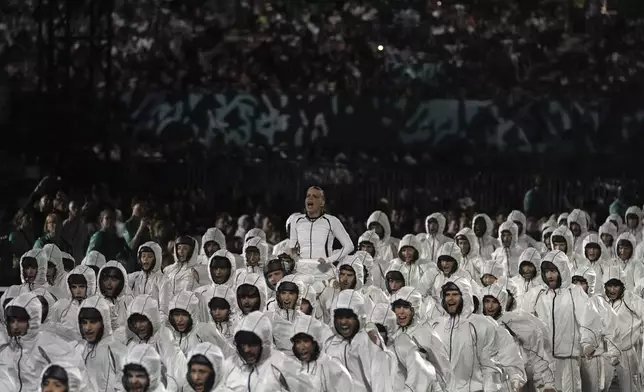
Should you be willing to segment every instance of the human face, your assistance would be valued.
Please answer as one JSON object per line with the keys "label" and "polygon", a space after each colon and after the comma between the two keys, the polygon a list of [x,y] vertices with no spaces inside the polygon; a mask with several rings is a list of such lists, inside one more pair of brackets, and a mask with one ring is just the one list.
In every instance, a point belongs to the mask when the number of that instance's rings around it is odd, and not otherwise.
{"label": "human face", "polygon": [[588,293],[588,289],[589,287],[588,283],[584,278],[583,280],[579,279],[573,279],[573,284],[574,284],[581,287],[584,291],[584,292]]}
{"label": "human face", "polygon": [[293,340],[294,350],[297,357],[300,361],[305,362],[309,362],[312,358],[314,351],[314,344],[313,340],[308,337],[299,337]]}
{"label": "human face", "polygon": [[99,320],[95,320],[83,319],[80,322],[81,332],[83,339],[90,343],[95,343],[104,324]]}
{"label": "human face", "polygon": [[41,389],[42,387],[42,392],[65,392],[68,390],[67,389],[66,385],[62,382],[58,380],[52,378],[48,378],[42,381]]}
{"label": "human face", "polygon": [[638,215],[630,214],[629,214],[626,219],[628,227],[631,229],[636,229],[640,221],[639,217],[636,216]]}
{"label": "human face", "polygon": [[102,229],[108,230],[109,229],[114,229],[116,221],[114,212],[109,211],[107,212],[102,213],[101,218],[101,225]]}
{"label": "human face", "polygon": [[75,202],[73,201],[68,204],[69,214],[71,218],[78,216],[78,215],[80,211],[80,206]]}
{"label": "human face", "polygon": [[192,382],[191,385],[195,392],[205,392],[206,383],[213,372],[210,367],[202,364],[197,364],[195,363],[190,365],[190,377]]}
{"label": "human face", "polygon": [[190,316],[188,312],[181,310],[175,311],[171,314],[175,330],[180,333],[185,333],[189,326],[190,320]]}
{"label": "human face", "polygon": [[273,271],[268,274],[268,280],[274,287],[284,276],[284,272],[281,270],[275,270],[277,271]]}
{"label": "human face", "polygon": [[601,248],[594,246],[587,246],[585,250],[587,259],[592,262],[597,261],[601,255]]}
{"label": "human face", "polygon": [[605,292],[608,298],[613,301],[620,299],[622,295],[623,290],[622,286],[618,285],[610,284],[612,285],[605,285]]}
{"label": "human face", "polygon": [[445,310],[451,315],[456,315],[459,307],[461,303],[462,297],[461,293],[455,290],[449,290],[444,293]]}
{"label": "human face", "polygon": [[403,305],[397,305],[394,309],[394,313],[396,314],[397,320],[396,318],[397,324],[401,327],[407,327],[412,322],[413,316],[413,310],[411,307]]}
{"label": "human face", "polygon": [[227,268],[215,267],[216,268],[211,267],[210,270],[211,275],[215,284],[223,284],[227,281],[229,277],[231,272],[231,268]]}
{"label": "human face", "polygon": [[569,228],[573,234],[574,237],[576,238],[580,236],[581,234],[581,228],[579,224],[575,222],[571,222]]}
{"label": "human face", "polygon": [[29,325],[29,320],[21,320],[14,318],[10,318],[7,322],[8,333],[10,337],[20,337],[26,335],[28,331]]}
{"label": "human face", "polygon": [[507,248],[508,247],[510,247],[512,243],[513,237],[512,233],[510,231],[504,230],[506,231],[502,231],[501,236],[501,241],[503,246]]}
{"label": "human face", "polygon": [[414,248],[409,246],[406,246],[401,249],[401,252],[402,260],[407,263],[411,263],[414,259],[415,254],[416,252]]}
{"label": "human face", "polygon": [[497,279],[494,275],[488,274],[484,274],[481,279],[482,279],[482,281],[485,286],[486,287],[492,284],[494,284],[497,280]]}
{"label": "human face", "polygon": [[435,235],[438,233],[439,227],[438,223],[436,219],[430,219],[427,224],[428,233],[431,235]]}
{"label": "human face", "polygon": [[146,319],[144,320],[137,320],[132,323],[132,331],[142,340],[147,340],[150,336],[152,327],[150,322]]}
{"label": "human face", "polygon": [[523,262],[525,263],[522,263],[520,268],[521,268],[520,272],[522,277],[525,279],[529,280],[533,279],[536,275],[537,271],[536,272],[536,268],[533,263],[527,262]]}
{"label": "human face", "polygon": [[70,290],[72,294],[72,297],[77,300],[86,299],[87,287],[86,285],[78,284],[73,284],[71,285],[70,286]]}
{"label": "human face", "polygon": [[301,302],[300,307],[300,311],[308,315],[312,312],[311,305],[309,301],[305,299],[304,298]]}
{"label": "human face", "polygon": [[373,230],[377,234],[380,239],[383,239],[384,235],[384,229],[382,225],[380,223],[376,222],[372,222],[368,227],[369,230]]}
{"label": "human face", "polygon": [[551,234],[553,233],[548,233],[544,235],[543,236],[543,241],[545,245],[548,250],[552,250],[551,241],[550,242]]}
{"label": "human face", "polygon": [[444,274],[451,274],[454,270],[456,266],[456,262],[452,259],[443,259],[439,261],[439,265],[441,270]]}
{"label": "human face", "polygon": [[118,277],[114,276],[108,276],[101,279],[101,291],[105,297],[112,298],[116,297],[119,293],[116,293],[121,281]]}
{"label": "human face", "polygon": [[250,313],[260,306],[260,299],[259,295],[250,295],[248,296],[242,296],[239,301],[241,305],[240,307],[243,314],[246,315]]}
{"label": "human face", "polygon": [[334,325],[337,332],[344,338],[349,338],[353,336],[355,331],[359,328],[359,324],[358,320],[354,317],[350,317],[344,316],[340,317],[336,316],[334,318]]}
{"label": "human face", "polygon": [[281,304],[281,307],[284,309],[291,310],[295,309],[298,297],[297,293],[290,291],[281,291],[278,293]]}
{"label": "human face", "polygon": [[498,301],[494,298],[489,296],[486,296],[483,301],[483,309],[484,313],[486,316],[495,317],[499,314],[501,310],[501,306]]}
{"label": "human face", "polygon": [[353,288],[355,285],[356,279],[355,274],[354,272],[347,269],[340,269],[338,279],[339,285],[341,290],[345,290]]}
{"label": "human face", "polygon": [[147,392],[149,381],[147,374],[143,371],[127,370],[126,373],[126,377],[128,381],[129,387],[128,392]]}
{"label": "human face", "polygon": [[317,217],[321,215],[323,206],[325,205],[324,195],[322,191],[311,186],[307,191],[305,202],[305,206],[306,212],[309,217]]}
{"label": "human face", "polygon": [[48,262],[48,266],[46,276],[47,280],[50,285],[53,285],[55,276],[57,271],[57,269],[54,263],[50,262]]}
{"label": "human face", "polygon": [[262,349],[261,345],[249,344],[241,344],[240,350],[240,354],[246,363],[250,365],[256,364],[259,360],[261,353]]}
{"label": "human face", "polygon": [[567,251],[567,244],[565,241],[561,242],[560,241],[554,242],[553,240],[552,244],[553,250],[557,250],[566,253]]}
{"label": "human face", "polygon": [[545,283],[549,286],[550,289],[556,289],[558,285],[559,275],[559,271],[555,268],[547,268],[549,269],[544,269],[546,281]]}
{"label": "human face", "polygon": [[206,254],[207,257],[209,258],[216,252],[220,249],[219,244],[215,241],[208,241],[204,246],[204,250]]}
{"label": "human face", "polygon": [[152,269],[155,263],[155,256],[153,252],[143,251],[145,252],[141,252],[139,258],[141,265],[143,271],[148,272]]}
{"label": "human face", "polygon": [[512,222],[516,224],[518,229],[518,233],[519,235],[523,234],[523,224],[520,222],[518,221],[514,221]]}
{"label": "human face", "polygon": [[475,220],[474,225],[474,232],[477,238],[478,236],[479,238],[484,236],[487,229],[487,225],[484,218],[480,217]]}
{"label": "human face", "polygon": [[230,309],[219,308],[215,308],[217,309],[212,309],[210,310],[211,316],[215,322],[221,323],[223,322],[227,322],[229,318]]}
{"label": "human face", "polygon": [[46,231],[52,235],[56,235],[57,229],[58,229],[57,220],[54,216],[49,215],[46,219],[45,226],[46,224]]}
{"label": "human face", "polygon": [[37,273],[37,268],[33,267],[25,267],[27,268],[23,268],[23,276],[26,282],[28,283],[32,283],[35,281]]}
{"label": "human face", "polygon": [[461,252],[463,256],[467,256],[470,252],[470,244],[468,240],[463,236],[459,236],[456,241],[457,245],[461,250]]}
{"label": "human face", "polygon": [[258,266],[260,261],[260,254],[259,250],[255,247],[248,247],[245,252],[246,260],[247,264],[251,266]]}
{"label": "human face", "polygon": [[375,248],[372,243],[368,242],[362,242],[359,247],[359,250],[364,251],[368,253],[373,257],[375,254]]}
{"label": "human face", "polygon": [[188,261],[188,256],[192,247],[190,245],[186,244],[178,244],[176,248],[177,252],[177,257],[179,261],[183,263]]}
{"label": "human face", "polygon": [[603,232],[600,237],[605,246],[609,248],[612,247],[613,243],[614,240],[612,235],[604,233]]}
{"label": "human face", "polygon": [[618,254],[619,258],[623,261],[629,260],[631,258],[633,249],[631,245],[630,247],[630,242],[624,241],[620,241],[618,244]]}
{"label": "human face", "polygon": [[393,294],[396,293],[400,288],[404,287],[404,282],[398,280],[392,279],[388,279],[387,283],[390,291],[392,295]]}

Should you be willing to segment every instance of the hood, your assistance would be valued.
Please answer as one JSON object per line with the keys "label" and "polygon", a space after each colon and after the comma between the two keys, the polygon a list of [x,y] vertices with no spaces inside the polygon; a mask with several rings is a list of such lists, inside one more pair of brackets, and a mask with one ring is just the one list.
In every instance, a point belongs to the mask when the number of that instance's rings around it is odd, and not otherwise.
{"label": "hood", "polygon": [[[175,309],[187,311],[190,316],[192,323],[192,328],[194,328],[199,320],[200,308],[200,301],[196,294],[192,292],[188,291],[182,291],[176,295],[170,300],[168,308],[169,314]],[[174,330],[169,315],[168,317],[168,326]]]}
{"label": "hood", "polygon": [[[96,295],[95,296],[89,297],[83,301],[78,309],[78,313],[80,314],[80,311],[85,308],[97,310],[100,313],[103,320],[103,330],[102,339],[109,336],[113,334],[112,323],[112,316],[111,312],[112,306],[107,300],[100,296]],[[79,334],[80,332],[80,324],[79,326]],[[78,314],[77,317],[78,320]]]}
{"label": "hood", "polygon": [[500,310],[502,314],[507,306],[509,296],[507,291],[503,287],[496,283],[488,286],[481,289],[480,295],[481,301],[481,308],[483,305],[483,301],[486,296],[490,296],[494,298],[498,301],[501,306]]}
{"label": "hood", "polygon": [[325,325],[321,323],[315,321],[314,317],[297,317],[293,324],[293,331],[291,337],[291,339],[299,334],[305,334],[313,338],[314,341],[322,348],[325,339],[323,338],[326,336]]}
{"label": "hood", "polygon": [[443,234],[445,230],[447,221],[445,216],[441,213],[433,213],[426,217],[425,222],[425,229],[427,234],[429,234],[429,228],[428,224],[431,219],[435,219],[437,221],[438,225],[438,230],[437,234]]}
{"label": "hood", "polygon": [[352,311],[357,316],[360,323],[360,328],[365,327],[366,310],[365,303],[365,299],[363,295],[359,292],[354,290],[342,290],[338,295],[337,300],[333,309],[332,316],[337,309],[348,309]]}
{"label": "hood", "polygon": [[367,317],[367,323],[379,324],[385,327],[390,342],[392,342],[397,328],[396,314],[391,310],[391,305],[383,303],[376,303]]}
{"label": "hood", "polygon": [[604,269],[602,277],[602,287],[609,281],[613,279],[619,280],[622,284],[626,285],[626,275],[623,269],[619,266],[611,266]]}
{"label": "hood", "polygon": [[92,250],[85,256],[80,265],[94,266],[98,268],[99,269],[103,267],[106,263],[107,262],[105,257],[99,252],[95,250]]}
{"label": "hood", "polygon": [[[246,240],[243,246],[242,255],[247,268],[249,268],[246,258],[246,251],[248,247],[255,247],[259,250],[260,256],[259,267],[257,272],[262,272],[268,260],[268,244],[261,238],[256,236],[250,238]],[[252,229],[255,230],[260,230],[258,229]]]}
{"label": "hood", "polygon": [[[128,321],[131,316],[137,314],[144,316],[149,320],[152,326],[152,337],[161,327],[161,315],[158,306],[157,300],[151,296],[146,294],[142,294],[135,297],[128,310]],[[133,336],[134,334],[126,325],[128,336]]]}
{"label": "hood", "polygon": [[[192,248],[193,250],[189,258],[186,263],[187,266],[194,266],[198,264],[198,252],[199,246],[197,241],[194,237],[186,236],[189,237],[192,241]],[[173,251],[173,256],[175,263],[179,263],[177,255],[176,246],[176,244]]]}
{"label": "hood", "polygon": [[[223,285],[232,285],[232,284],[236,278],[237,272],[236,262],[234,254],[224,249],[220,249],[213,254],[209,260],[209,266],[215,257],[221,257],[225,258],[229,261],[231,270],[230,275],[228,279]],[[209,272],[208,273],[210,278],[213,283],[214,279],[209,268]]]}
{"label": "hood", "polygon": [[402,300],[408,302],[414,310],[414,314],[420,318],[421,314],[420,312],[422,304],[422,297],[421,293],[414,288],[409,286],[405,286],[400,289],[394,294],[390,298],[390,305],[392,305],[398,300]]}
{"label": "hood", "polygon": [[462,309],[460,315],[462,317],[467,317],[473,313],[474,309],[473,293],[473,289],[471,285],[464,279],[458,279],[454,281],[450,280],[445,283],[441,289],[441,306],[445,309],[444,302],[444,292],[447,285],[455,285],[461,293],[462,297]]}
{"label": "hood", "polygon": [[507,276],[508,275],[507,266],[505,262],[501,260],[485,260],[480,265],[480,279],[485,275],[489,275],[496,276],[497,280]]}
{"label": "hood", "polygon": [[504,231],[508,231],[512,233],[512,241],[510,247],[513,247],[518,245],[518,226],[514,223],[511,221],[507,221],[502,223],[499,227],[498,232],[498,239],[499,243],[503,244],[502,239],[502,232]]}
{"label": "hood", "polygon": [[161,271],[162,259],[163,261],[162,250],[160,245],[153,241],[149,241],[139,246],[137,254],[137,262],[141,252],[144,247],[149,247],[153,252],[155,257],[155,261],[152,272],[156,273]]}
{"label": "hood", "polygon": [[369,242],[373,244],[374,248],[376,248],[377,249],[380,244],[380,239],[376,233],[376,232],[372,230],[368,230],[361,235],[358,240],[358,247],[361,243],[365,242]]}
{"label": "hood", "polygon": [[141,366],[147,371],[149,379],[149,391],[156,391],[161,385],[161,359],[155,348],[153,346],[146,344],[136,344],[130,347],[123,363],[124,367],[131,364]]}
{"label": "hood", "polygon": [[276,288],[276,292],[278,292],[281,285],[285,283],[290,282],[296,285],[298,289],[298,295],[295,309],[299,311],[302,300],[304,294],[305,296],[305,284],[300,278],[295,275],[287,275],[277,283]]}
{"label": "hood", "polygon": [[302,299],[306,299],[310,304],[314,308],[316,303],[317,298],[317,294],[313,286],[309,284],[305,284],[304,287],[304,293],[305,294],[301,295]]}
{"label": "hood", "polygon": [[582,235],[588,231],[588,218],[586,213],[582,210],[578,209],[574,209],[567,218],[567,222],[569,229],[571,224],[572,223],[576,223],[580,226]]}
{"label": "hood", "polygon": [[618,255],[618,245],[620,241],[628,241],[631,243],[633,251],[632,253],[631,260],[635,255],[635,250],[637,245],[637,241],[634,235],[628,232],[623,232],[625,233],[620,234],[614,242],[613,245],[615,254]]}
{"label": "hood", "polygon": [[119,262],[115,260],[110,260],[112,261],[107,262],[104,266],[100,268],[97,279],[97,293],[101,293],[100,289],[100,285],[101,277],[105,269],[113,267],[118,269],[121,273],[123,277],[124,281],[123,288],[116,298],[121,299],[127,295],[131,295],[130,289],[130,285],[128,283],[128,275],[123,265]]}
{"label": "hood", "polygon": [[[22,285],[11,285],[5,292],[2,297],[2,301],[6,302],[7,305],[12,300],[21,294]],[[4,304],[0,304],[0,318],[1,322],[5,323],[4,308]]]}
{"label": "hood", "polygon": [[567,245],[567,249],[566,254],[569,258],[573,256],[574,250],[574,237],[572,231],[568,228],[564,226],[560,226],[554,230],[550,238],[551,249],[554,249],[554,245],[552,240],[554,236],[562,236],[565,240]]}
{"label": "hood", "polygon": [[624,227],[624,222],[622,217],[618,214],[611,214],[606,218],[605,222],[608,223],[616,222],[617,226],[613,225],[614,228],[619,232],[623,231]]}
{"label": "hood", "polygon": [[541,242],[545,244],[546,242],[546,238],[547,234],[552,234],[557,227],[558,226],[547,226],[542,228],[541,241]]}
{"label": "hood", "polygon": [[456,271],[462,263],[462,256],[460,248],[453,242],[448,242],[441,245],[438,251],[437,258],[437,263],[440,258],[445,256],[452,257],[456,262]]}
{"label": "hood", "polygon": [[482,213],[483,214],[479,214],[475,215],[472,221],[472,227],[474,227],[474,223],[475,223],[477,219],[481,218],[485,221],[486,227],[485,236],[491,236],[492,234],[493,229],[494,225],[491,218],[486,214]]}
{"label": "hood", "polygon": [[354,255],[361,264],[363,265],[367,272],[367,276],[363,281],[365,286],[373,286],[373,275],[372,270],[375,264],[373,258],[370,254],[365,251],[356,251]]}
{"label": "hood", "polygon": [[588,285],[588,294],[589,296],[594,294],[594,290],[596,281],[596,274],[592,266],[586,265],[581,265],[571,271],[571,278],[577,276],[581,277],[587,281]]}
{"label": "hood", "polygon": [[473,230],[469,228],[463,228],[455,235],[455,240],[461,236],[465,237],[468,241],[470,246],[470,250],[467,256],[475,255],[473,256],[479,255],[479,244],[477,240],[476,236]]}
{"label": "hood", "polygon": [[46,276],[48,264],[48,259],[46,254],[43,249],[32,249],[23,254],[20,261],[20,271],[21,283],[26,284],[24,277],[23,264],[23,260],[26,258],[35,258],[37,262],[37,270],[36,277],[33,284],[34,287],[38,287],[47,284]]}
{"label": "hood", "polygon": [[521,235],[525,234],[526,224],[526,217],[522,212],[517,210],[513,210],[508,216],[507,218],[507,222],[520,222],[522,226],[522,233],[518,234]]}
{"label": "hood", "polygon": [[518,260],[518,271],[520,271],[520,267],[522,263],[526,261],[532,263],[535,267],[538,275],[540,270],[542,259],[539,251],[534,248],[529,248],[523,251]]}
{"label": "hood", "polygon": [[266,309],[266,305],[268,290],[266,282],[264,276],[256,273],[246,273],[241,276],[237,283],[235,294],[235,304],[237,304],[237,290],[241,286],[245,284],[253,286],[257,288],[259,292],[260,298],[260,310],[263,311]]}
{"label": "hood", "polygon": [[[594,244],[600,247],[601,254],[598,261],[608,258],[609,254],[603,242],[600,237],[600,234],[590,233],[583,239],[582,245],[583,257],[588,260],[585,253],[586,246],[591,245],[589,244]],[[615,238],[617,237],[612,237]]]}
{"label": "hood", "polygon": [[262,229],[258,228],[253,228],[247,232],[244,238],[244,242],[246,242],[252,238],[259,238],[265,242],[266,242],[266,234]]}
{"label": "hood", "polygon": [[22,337],[22,340],[30,340],[36,337],[39,331],[41,325],[42,309],[42,305],[36,294],[32,292],[21,294],[9,302],[5,308],[5,315],[7,307],[12,306],[23,308],[29,316],[29,322],[28,331],[26,335]]}
{"label": "hood", "polygon": [[224,357],[220,348],[209,342],[202,342],[193,347],[188,354],[188,363],[196,355],[201,355],[208,359],[214,371],[215,375],[213,390],[223,381],[223,367]]}
{"label": "hood", "polygon": [[[640,220],[642,217],[642,210],[637,206],[632,206],[627,209],[624,217],[624,221],[626,221],[626,217],[631,214],[635,214]],[[638,229],[641,225],[641,223],[638,223]]]}
{"label": "hood", "polygon": [[370,224],[375,222],[380,224],[384,230],[384,235],[381,240],[385,242],[388,241],[391,235],[391,228],[388,216],[384,212],[380,211],[374,211],[369,217],[367,221],[367,228]]}
{"label": "hood", "polygon": [[599,235],[601,238],[601,235],[606,234],[611,235],[613,239],[613,241],[615,241],[618,235],[618,229],[610,222],[604,222],[599,228]]}
{"label": "hood", "polygon": [[57,287],[61,287],[65,284],[66,274],[64,267],[63,259],[63,255],[60,249],[56,245],[52,244],[46,244],[42,249],[46,256],[48,262],[52,262],[56,267],[56,272],[53,285]]}
{"label": "hood", "polygon": [[64,252],[61,251],[62,261],[63,259],[63,265],[65,265],[65,260],[71,260],[71,264],[72,266],[76,266],[76,262],[74,258],[71,254]]}
{"label": "hood", "polygon": [[569,213],[563,213],[559,215],[557,219],[557,224],[559,225],[562,221],[562,219],[564,223],[567,223],[567,219],[569,215]]}
{"label": "hood", "polygon": [[207,306],[212,298],[220,298],[226,300],[230,307],[230,318],[237,312],[235,289],[229,286],[223,285],[219,285],[214,288],[213,293],[211,298],[206,298],[207,302],[203,305]]}
{"label": "hood", "polygon": [[244,331],[253,333],[262,341],[262,351],[261,356],[258,362],[258,365],[266,361],[271,356],[273,336],[271,322],[262,312],[256,311],[250,313],[243,319],[239,328],[238,332]]}
{"label": "hood", "polygon": [[207,242],[214,241],[219,245],[220,250],[226,250],[227,246],[225,236],[221,230],[217,228],[213,227],[208,229],[202,237],[200,254],[205,255],[204,247]]}
{"label": "hood", "polygon": [[68,389],[66,389],[66,392],[81,392],[87,388],[87,385],[85,385],[84,378],[81,372],[78,367],[68,364],[60,362],[55,362],[48,365],[41,374],[41,382],[44,381],[44,377],[52,366],[57,366],[63,369],[67,375],[68,383]]}
{"label": "hood", "polygon": [[[71,270],[68,275],[68,280],[71,275],[82,275],[87,282],[87,287],[86,298],[96,295],[97,285],[97,281],[96,276],[93,270],[88,266],[84,265],[80,265]],[[72,297],[71,290],[69,284],[67,284],[67,291],[71,299]]]}
{"label": "hood", "polygon": [[356,282],[354,289],[360,291],[364,286],[364,266],[360,258],[354,255],[353,255],[343,257],[337,266],[337,276],[339,277],[341,267],[345,266],[349,267],[354,271]]}
{"label": "hood", "polygon": [[[543,257],[542,264],[542,268],[544,262],[548,262],[553,263],[558,270],[560,275],[561,280],[561,284],[560,288],[564,289],[570,286],[572,282],[572,277],[571,272],[569,266],[569,261],[567,256],[563,252],[554,250],[556,251],[550,251]],[[548,287],[548,282],[544,280],[544,284]]]}
{"label": "hood", "polygon": [[47,309],[42,310],[46,315],[44,323],[50,322],[53,312],[53,307],[57,300],[47,289],[48,288],[40,287],[35,289],[31,292],[40,297],[43,297],[47,303]]}
{"label": "hood", "polygon": [[402,260],[401,254],[403,247],[409,247],[413,248],[416,252],[417,256],[414,262],[417,261],[420,257],[421,244],[419,240],[415,235],[411,234],[406,234],[401,240],[398,246],[398,259]]}

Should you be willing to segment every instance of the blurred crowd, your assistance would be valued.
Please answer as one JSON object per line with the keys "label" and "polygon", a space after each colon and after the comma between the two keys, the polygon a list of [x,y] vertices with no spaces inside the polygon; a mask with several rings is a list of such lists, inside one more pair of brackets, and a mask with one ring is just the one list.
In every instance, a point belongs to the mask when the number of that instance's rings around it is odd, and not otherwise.
{"label": "blurred crowd", "polygon": [[[635,18],[642,7],[636,0],[627,15],[614,15],[611,4],[629,3],[591,0],[570,2],[545,0],[484,2],[443,0],[367,1],[194,0],[190,1],[147,0],[116,0],[114,9],[112,54],[115,92],[138,88],[147,91],[158,89],[223,88],[329,93],[367,94],[386,93],[448,97],[454,96],[489,99],[500,94],[561,94],[588,97],[636,89],[642,78],[643,20]],[[38,48],[37,0],[11,0],[0,5],[0,62],[13,81],[26,90],[36,85]],[[67,2],[76,5],[71,24],[75,35],[90,31],[86,8],[93,1]],[[72,44],[73,62],[79,75],[91,59],[86,41]]]}

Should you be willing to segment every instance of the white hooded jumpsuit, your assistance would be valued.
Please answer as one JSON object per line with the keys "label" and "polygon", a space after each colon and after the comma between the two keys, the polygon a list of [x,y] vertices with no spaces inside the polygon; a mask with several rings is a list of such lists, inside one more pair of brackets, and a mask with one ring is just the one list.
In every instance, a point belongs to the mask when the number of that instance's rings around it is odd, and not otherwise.
{"label": "white hooded jumpsuit", "polygon": [[176,245],[173,253],[175,262],[165,268],[163,273],[168,281],[164,286],[167,291],[164,295],[168,298],[170,298],[182,291],[194,291],[207,283],[205,268],[198,262],[198,243],[194,238],[190,237],[193,242],[192,249],[187,262],[180,262],[178,258],[177,249]]}
{"label": "white hooded jumpsuit", "polygon": [[373,223],[377,223],[383,228],[384,234],[374,246],[376,247],[376,258],[384,260],[388,262],[394,259],[397,252],[399,240],[397,240],[391,237],[391,226],[387,214],[381,211],[374,211],[369,217],[367,221],[367,226],[370,230]]}
{"label": "white hooded jumpsuit", "polygon": [[473,217],[472,223],[472,227],[474,227],[477,221],[481,218],[485,223],[485,233],[480,237],[476,237],[476,241],[478,246],[478,253],[479,257],[483,260],[491,259],[492,254],[495,250],[501,246],[497,238],[492,237],[492,232],[494,227],[493,223],[490,217],[486,214],[478,214]]}
{"label": "white hooded jumpsuit", "polygon": [[[386,292],[387,288],[386,276],[384,276],[395,256],[390,259],[383,258],[378,254],[377,249],[381,240],[374,231],[367,231],[361,235],[358,240],[358,245],[367,242],[372,244],[376,250],[375,255],[371,255],[373,263],[370,269],[368,266],[368,271],[372,278],[373,284],[375,286]],[[397,241],[398,245],[401,241]]]}
{"label": "white hooded jumpsuit", "polygon": [[[405,285],[415,287],[421,291],[431,289],[431,281],[430,276],[433,277],[436,273],[436,258],[428,259],[422,257],[422,249],[423,247],[417,237],[411,234],[406,234],[399,243],[398,254],[398,258],[391,262],[389,270],[397,270],[402,274],[405,280]],[[407,247],[414,249],[414,258],[409,262],[404,261],[402,251]],[[437,257],[439,250],[437,247],[432,253]],[[427,240],[431,242],[436,240]]]}
{"label": "white hooded jumpsuit", "polygon": [[[529,248],[524,251],[519,258],[518,275],[510,279],[513,282],[517,289],[517,296],[520,298],[533,288],[543,286],[543,281],[541,277],[541,272],[540,268],[541,264],[541,256],[539,251],[534,248]],[[525,263],[530,264],[534,266],[536,271],[534,277],[524,277],[521,273],[521,265]]]}
{"label": "white hooded jumpsuit", "polygon": [[[127,281],[127,272],[120,262],[113,260],[105,264],[99,271],[97,279],[97,293],[110,302],[113,307],[112,311],[116,316],[113,327],[116,328],[127,324],[128,313],[128,309],[134,298],[130,292],[130,288]],[[109,298],[104,295],[101,289],[101,277],[106,268],[115,268],[120,271],[123,282],[123,289],[117,294],[115,298]]]}
{"label": "white hooded jumpsuit", "polygon": [[[148,377],[148,392],[167,392],[162,382],[162,361],[154,347],[147,344],[136,344],[129,347],[127,355],[123,363],[124,370],[127,365],[136,365],[140,366],[146,370]],[[120,386],[121,390],[126,391],[125,386]],[[185,372],[182,372],[182,376],[185,377]]]}
{"label": "white hooded jumpsuit", "polygon": [[142,270],[128,274],[128,282],[132,295],[135,296],[142,294],[147,294],[157,299],[160,303],[161,309],[165,309],[164,303],[168,302],[169,298],[161,299],[162,287],[166,282],[163,273],[161,272],[162,256],[162,249],[157,243],[152,241],[142,244],[139,248],[137,254],[137,260],[140,259],[141,252],[145,248],[150,248],[154,254],[155,260],[151,271],[146,272]]}
{"label": "white hooded jumpsuit", "polygon": [[[498,239],[501,244],[501,246],[494,251],[492,255],[492,260],[500,260],[504,261],[510,278],[515,277],[518,273],[519,258],[525,249],[519,245],[518,238],[518,229],[517,225],[510,221],[506,221],[499,226],[498,233]],[[510,232],[512,236],[511,244],[507,247],[504,246],[502,240],[502,232]]]}
{"label": "white hooded jumpsuit", "polygon": [[517,244],[524,249],[531,247],[538,249],[540,249],[540,243],[534,239],[526,234],[526,225],[527,221],[526,217],[522,212],[517,210],[513,210],[508,216],[506,221],[517,224],[518,221],[521,225],[521,229],[519,229],[519,225],[517,225],[517,229],[521,231],[517,233]]}
{"label": "white hooded jumpsuit", "polygon": [[[627,290],[634,290],[636,285],[644,276],[644,264],[641,260],[634,258],[634,250],[637,244],[635,236],[627,232],[626,232],[619,235],[614,244],[615,253],[617,256],[606,262],[607,266],[619,265],[625,273],[626,277],[626,282],[625,282]],[[632,246],[633,252],[630,258],[626,260],[621,259],[618,253],[619,243],[622,241],[629,242]]]}
{"label": "white hooded jumpsuit", "polygon": [[[247,240],[244,244],[242,252],[242,256],[244,259],[244,269],[237,270],[239,273],[243,271],[261,274],[264,272],[264,268],[268,260],[268,255],[270,254],[268,250],[268,245],[262,238],[258,237],[254,237]],[[260,259],[258,265],[254,266],[249,264],[247,259],[246,252],[248,248],[255,248],[259,251]]]}
{"label": "white hooded jumpsuit", "polygon": [[[214,372],[214,382],[212,388],[203,392],[212,392],[217,391],[217,388],[223,383],[224,369],[223,371],[224,355],[221,350],[217,346],[207,342],[203,342],[195,346],[188,354],[188,362],[196,355],[201,355],[207,359]],[[179,392],[192,392],[193,390],[186,381],[186,385],[179,389]]]}
{"label": "white hooded jumpsuit", "polygon": [[[425,218],[425,225],[426,233],[421,233],[415,236],[419,240],[420,250],[420,258],[434,263],[437,259],[438,251],[442,245],[449,242],[453,242],[453,240],[443,234],[446,226],[446,219],[444,215],[440,213],[433,213]],[[438,225],[438,231],[434,234],[429,233],[429,224],[430,220],[435,220]],[[400,250],[400,244],[398,249]]]}
{"label": "white hooded jumpsuit", "polygon": [[[49,313],[51,322],[57,325],[58,331],[67,331],[65,335],[72,339],[77,341],[81,339],[81,335],[78,331],[78,320],[77,316],[82,300],[80,301],[72,298],[71,288],[68,283],[68,289],[69,293],[67,298],[60,299],[50,309]],[[95,295],[97,286],[95,273],[90,267],[81,265],[70,271],[68,276],[77,275],[82,275],[87,282],[87,286],[85,299]]]}
{"label": "white hooded jumpsuit", "polygon": [[41,382],[45,381],[44,377],[48,370],[53,366],[57,366],[63,369],[67,376],[67,387],[66,392],[94,392],[88,384],[86,379],[80,369],[68,363],[63,360],[49,364],[42,372],[40,378]]}
{"label": "white hooded jumpsuit", "polygon": [[456,242],[458,243],[459,237],[466,239],[469,244],[469,249],[466,254],[461,248],[462,257],[458,267],[468,272],[473,279],[478,276],[480,276],[480,266],[483,261],[479,254],[478,244],[473,230],[469,228],[464,228],[458,232],[455,237]]}

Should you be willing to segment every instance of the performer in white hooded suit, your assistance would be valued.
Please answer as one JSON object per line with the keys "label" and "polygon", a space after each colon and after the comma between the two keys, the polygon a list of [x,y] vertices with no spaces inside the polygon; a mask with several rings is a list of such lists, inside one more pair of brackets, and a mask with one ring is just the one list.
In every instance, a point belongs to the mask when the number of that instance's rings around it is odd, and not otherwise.
{"label": "performer in white hooded suit", "polygon": [[162,382],[161,367],[161,359],[158,353],[152,346],[145,344],[135,344],[129,348],[127,356],[125,359],[123,368],[122,389],[128,392],[138,391],[140,390],[148,392],[167,392]]}

